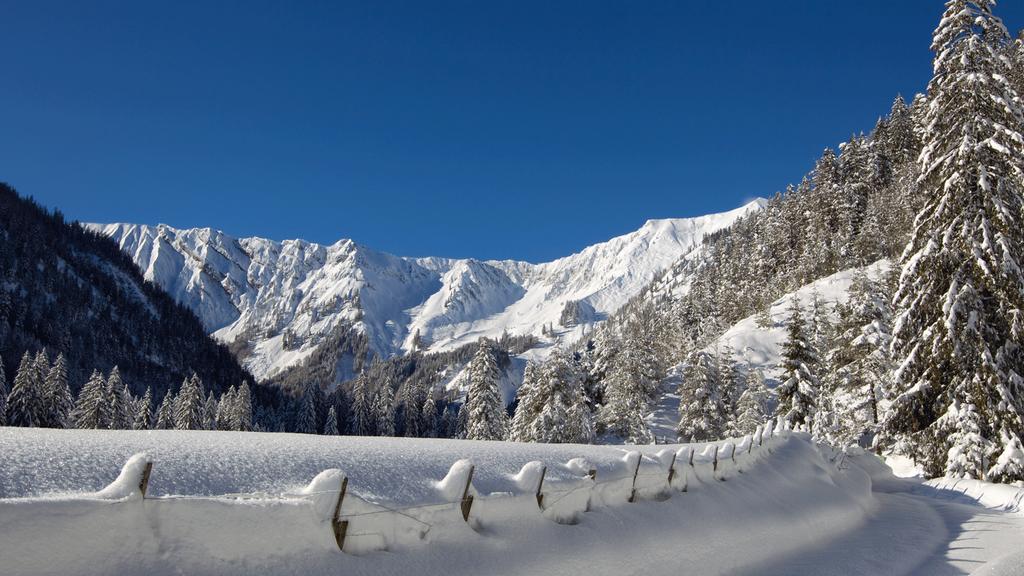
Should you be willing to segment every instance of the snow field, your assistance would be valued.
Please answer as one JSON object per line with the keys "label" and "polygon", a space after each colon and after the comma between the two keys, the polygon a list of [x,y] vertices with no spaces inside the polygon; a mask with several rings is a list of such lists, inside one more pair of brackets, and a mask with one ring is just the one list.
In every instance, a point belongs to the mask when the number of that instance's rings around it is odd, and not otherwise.
{"label": "snow field", "polygon": [[[122,438],[103,432],[0,428],[0,445],[6,470],[0,494],[0,554],[14,574],[61,573],[136,573],[143,569],[180,569],[184,550],[197,573],[225,572],[284,564],[294,557],[337,558],[340,523],[344,523],[344,556],[379,557],[372,551],[422,551],[426,545],[489,535],[504,525],[533,524],[542,517],[560,524],[578,524],[587,511],[619,508],[631,502],[663,501],[680,492],[699,492],[753,470],[771,451],[791,441],[789,435],[759,434],[734,442],[696,446],[642,446],[625,448],[432,441],[421,442],[418,458],[410,458],[381,486],[360,486],[356,470],[396,461],[388,458],[344,462],[348,474],[336,468],[321,470],[305,486],[292,486],[287,480],[256,492],[213,495],[211,488],[227,486],[225,476],[203,479],[199,472],[219,468],[245,473],[246,468],[230,466],[231,458],[204,447],[202,456],[167,458],[195,442],[183,442],[132,454],[119,470],[105,466],[118,447],[132,449],[151,433],[118,432]],[[453,443],[471,457],[456,460],[444,474],[424,477],[425,470],[438,470],[437,453],[450,454]],[[227,436],[249,456],[265,434],[205,433],[211,437]],[[73,453],[98,455],[107,452],[87,471],[82,464],[63,465]],[[409,482],[416,486],[391,499],[379,496],[388,489]],[[379,439],[349,439],[374,444],[384,456],[393,448]],[[153,463],[146,496],[139,490],[147,462]],[[196,434],[168,432],[160,440],[194,440]],[[116,479],[107,486],[89,491],[103,472]],[[557,458],[575,451],[587,454],[559,463]],[[314,437],[287,435],[294,444]],[[295,456],[281,451],[278,459],[295,461]],[[515,464],[495,468],[497,459]],[[537,456],[517,468],[519,459]],[[41,485],[30,482],[45,477],[50,481]],[[338,508],[342,486],[348,487]]]}

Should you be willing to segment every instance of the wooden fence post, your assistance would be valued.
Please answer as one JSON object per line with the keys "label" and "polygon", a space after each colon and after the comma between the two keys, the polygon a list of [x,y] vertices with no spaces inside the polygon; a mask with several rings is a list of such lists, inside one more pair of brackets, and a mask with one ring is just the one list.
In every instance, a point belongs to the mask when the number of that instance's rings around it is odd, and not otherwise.
{"label": "wooden fence post", "polygon": [[344,552],[343,548],[349,522],[340,520],[340,514],[343,500],[346,494],[348,481],[347,477],[343,478],[341,487],[335,507],[332,519],[332,527],[337,545],[340,551]]}
{"label": "wooden fence post", "polygon": [[543,501],[544,497],[542,491],[543,486],[546,474],[546,466],[542,468],[542,471],[536,492],[536,498],[538,506],[543,512],[544,509]]}
{"label": "wooden fence post", "polygon": [[461,502],[461,510],[464,521],[468,522],[473,502],[473,496],[469,493],[475,466],[471,466],[468,475]]}
{"label": "wooden fence post", "polygon": [[628,502],[632,503],[636,501],[636,484],[643,457],[641,453],[636,467],[634,474],[632,485],[631,492]]}
{"label": "wooden fence post", "polygon": [[677,458],[677,453],[673,453],[672,458],[669,469],[668,480],[668,484],[670,488],[675,474],[674,466]]}
{"label": "wooden fence post", "polygon": [[143,471],[139,486],[140,491],[143,499],[145,499],[150,479],[151,473],[153,466],[153,461],[147,462]]}

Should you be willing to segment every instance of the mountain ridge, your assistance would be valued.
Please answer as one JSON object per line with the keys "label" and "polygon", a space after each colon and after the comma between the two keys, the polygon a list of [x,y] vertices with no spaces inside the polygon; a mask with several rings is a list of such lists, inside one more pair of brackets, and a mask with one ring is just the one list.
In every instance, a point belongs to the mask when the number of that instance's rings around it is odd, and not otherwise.
{"label": "mountain ridge", "polygon": [[[331,334],[338,330],[355,330],[366,336],[368,352],[384,357],[417,349],[440,351],[453,349],[482,337],[497,337],[504,333],[543,336],[559,342],[579,336],[622,306],[656,275],[699,246],[704,236],[731,225],[739,218],[761,208],[766,201],[759,199],[727,212],[692,218],[647,220],[638,230],[587,247],[573,254],[544,263],[463,258],[395,256],[345,238],[328,245],[298,239],[278,241],[257,237],[237,238],[210,227],[181,229],[166,225],[115,224],[82,224],[88,229],[113,239],[138,267],[145,278],[159,285],[196,313],[208,331],[219,340],[243,351],[243,364],[259,378],[266,379],[302,362]],[[561,325],[567,305],[575,313],[568,327]]]}

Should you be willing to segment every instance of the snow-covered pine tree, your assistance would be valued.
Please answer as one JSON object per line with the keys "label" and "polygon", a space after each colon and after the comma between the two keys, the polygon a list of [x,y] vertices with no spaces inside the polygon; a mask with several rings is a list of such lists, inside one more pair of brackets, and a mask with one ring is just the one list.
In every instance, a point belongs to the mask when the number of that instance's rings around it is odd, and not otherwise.
{"label": "snow-covered pine tree", "polygon": [[80,429],[109,429],[110,415],[110,401],[108,397],[106,380],[99,371],[94,370],[90,378],[81,389],[71,416],[75,426]]}
{"label": "snow-covered pine tree", "polygon": [[916,219],[913,234],[901,260],[902,272],[894,302],[898,313],[893,332],[892,350],[897,367],[895,374],[900,391],[887,418],[886,426],[923,465],[928,476],[950,475],[1004,481],[1023,480],[1024,455],[1016,451],[1022,432],[1022,376],[1024,369],[1024,277],[1017,259],[1024,251],[1024,134],[1021,99],[1007,78],[1011,71],[1003,55],[1010,40],[1003,23],[992,14],[993,0],[950,0],[933,38],[934,74],[928,88],[929,105],[925,114],[920,189],[926,204]]}
{"label": "snow-covered pine tree", "polygon": [[509,422],[499,387],[499,374],[491,344],[486,340],[481,340],[479,347],[468,367],[469,381],[465,404],[466,412],[466,438],[474,440],[504,440],[508,434]]}
{"label": "snow-covered pine tree", "polygon": [[201,382],[197,374],[193,373],[191,377],[185,379],[175,399],[174,414],[174,430],[202,430],[204,425],[204,401]]}
{"label": "snow-covered pine tree", "polygon": [[803,315],[798,298],[795,296],[790,299],[789,315],[787,321],[787,337],[782,348],[782,361],[783,383],[777,388],[778,400],[776,415],[788,421],[794,427],[812,425],[818,392],[819,381],[814,369],[817,364],[817,353],[812,344],[806,330]]}
{"label": "snow-covered pine tree", "polygon": [[509,440],[516,442],[536,442],[537,438],[533,434],[534,424],[539,416],[544,404],[544,396],[540,387],[541,368],[534,362],[529,360],[524,370],[523,380],[517,391],[517,397],[518,401],[514,415],[511,421]]}
{"label": "snow-covered pine tree", "polygon": [[247,381],[243,381],[237,390],[234,401],[234,409],[231,413],[230,424],[232,430],[241,431],[253,431],[253,407],[250,386]]}
{"label": "snow-covered pine tree", "polygon": [[7,399],[8,409],[7,420],[8,426],[32,427],[40,425],[44,419],[44,412],[43,383],[36,369],[36,362],[32,355],[25,351],[15,377],[11,390]]}
{"label": "snow-covered pine tree", "polygon": [[864,432],[873,435],[878,432],[882,399],[889,397],[892,367],[889,351],[892,315],[889,292],[885,282],[869,278],[863,270],[858,270],[853,277],[847,302],[837,306],[838,318],[835,340],[828,354],[828,363],[831,369],[824,379],[833,390],[839,406],[837,421],[842,445],[848,445],[857,441]]}
{"label": "snow-covered pine tree", "polygon": [[147,386],[144,394],[136,404],[136,412],[133,421],[132,429],[136,430],[148,430],[154,426],[153,402],[151,388]]}
{"label": "snow-covered pine tree", "polygon": [[159,430],[164,430],[175,429],[175,412],[176,400],[172,392],[168,390],[163,398],[157,411],[156,418],[153,428]]}
{"label": "snow-covered pine tree", "polygon": [[411,379],[406,381],[402,384],[401,391],[401,400],[404,428],[403,432],[405,437],[420,437],[422,433],[421,426],[421,397],[420,390]]}
{"label": "snow-covered pine tree", "polygon": [[337,414],[334,406],[333,405],[329,408],[323,432],[324,435],[330,435],[335,436],[339,435]]}
{"label": "snow-covered pine tree", "polygon": [[834,335],[834,326],[830,314],[830,308],[828,303],[822,297],[817,285],[813,285],[811,292],[811,301],[809,315],[809,330],[815,350],[827,350]]}
{"label": "snow-covered pine tree", "polygon": [[227,391],[222,394],[218,402],[215,418],[216,430],[235,430],[232,420],[235,412],[237,408],[236,399],[238,392],[235,386],[231,385]]}
{"label": "snow-covered pine tree", "polygon": [[632,443],[642,444],[654,442],[653,438],[644,420],[650,401],[657,392],[660,381],[664,375],[664,367],[670,351],[670,344],[674,340],[662,318],[651,303],[630,310],[630,317],[623,327],[619,352],[611,360],[604,379],[604,403],[598,411],[598,424],[603,431],[623,438]]}
{"label": "snow-covered pine tree", "polygon": [[217,430],[217,412],[218,402],[212,391],[207,393],[204,403],[203,410],[203,429],[208,430]]}
{"label": "snow-covered pine tree", "polygon": [[5,370],[4,370],[2,358],[0,358],[0,426],[7,426],[7,400],[9,393],[7,386],[6,379]]}
{"label": "snow-covered pine tree", "polygon": [[52,366],[49,361],[48,353],[43,349],[36,353],[33,362],[33,373],[32,378],[36,387],[36,404],[35,408],[36,416],[36,421],[34,426],[41,427],[51,427],[49,410],[50,408],[49,399],[47,395],[46,378]]}
{"label": "snow-covered pine tree", "polygon": [[309,384],[305,388],[302,396],[299,402],[299,406],[296,416],[294,431],[297,433],[310,434],[317,434],[317,400],[316,395],[321,393],[319,387],[313,384]]}
{"label": "snow-covered pine tree", "polygon": [[130,393],[127,393],[126,387],[121,377],[118,366],[114,366],[109,375],[107,381],[107,396],[110,401],[110,421],[108,425],[110,429],[130,429],[133,413],[130,401]]}
{"label": "snow-covered pine tree", "polygon": [[588,409],[581,378],[576,372],[566,351],[560,349],[553,352],[547,361],[540,367],[536,387],[539,392],[541,403],[540,411],[529,426],[528,437],[530,441],[549,443],[587,443],[593,439],[594,433],[592,417]]}
{"label": "snow-covered pine tree", "polygon": [[738,415],[735,425],[737,435],[753,434],[767,419],[769,392],[765,385],[764,376],[761,371],[750,369],[747,375],[745,389],[741,395],[737,404]]}
{"label": "snow-covered pine tree", "polygon": [[434,438],[439,436],[438,431],[438,415],[437,404],[432,391],[428,390],[424,404],[421,412],[422,436],[426,438]]}
{"label": "snow-covered pine tree", "polygon": [[373,411],[373,398],[368,387],[368,379],[365,373],[361,372],[354,381],[352,393],[352,412],[350,420],[351,434],[361,436],[371,436],[375,434],[375,421]]}
{"label": "snow-covered pine tree", "polygon": [[375,423],[375,430],[377,435],[391,437],[395,436],[395,418],[394,395],[390,379],[385,379],[378,388],[373,403],[373,415]]}
{"label": "snow-covered pine tree", "polygon": [[705,352],[695,352],[689,359],[681,381],[676,391],[680,398],[679,413],[680,419],[677,428],[678,436],[685,441],[697,441],[701,442],[719,439],[723,437],[726,420],[725,410],[722,402],[718,364],[714,356]]}
{"label": "snow-covered pine tree", "polygon": [[644,385],[632,378],[627,362],[616,362],[605,379],[604,405],[599,408],[598,421],[602,429],[606,432],[620,437],[630,444],[649,444],[655,441],[644,419],[648,406]]}
{"label": "snow-covered pine tree", "polygon": [[737,404],[739,397],[742,393],[744,383],[734,360],[735,352],[728,343],[721,343],[716,347],[714,360],[717,368],[719,393],[721,400],[723,424],[722,431],[723,437],[732,437],[737,435]]}
{"label": "snow-covered pine tree", "polygon": [[57,428],[67,428],[71,426],[70,415],[74,407],[74,400],[69,387],[66,361],[64,355],[60,353],[46,376],[44,384],[44,393],[47,417],[46,418],[47,426]]}

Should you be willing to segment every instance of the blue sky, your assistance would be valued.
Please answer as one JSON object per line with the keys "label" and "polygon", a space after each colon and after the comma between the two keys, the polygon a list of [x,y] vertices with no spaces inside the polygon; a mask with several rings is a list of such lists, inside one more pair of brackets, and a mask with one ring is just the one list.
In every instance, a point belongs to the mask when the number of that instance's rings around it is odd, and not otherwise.
{"label": "blue sky", "polygon": [[[77,219],[216,227],[233,234],[332,242],[343,236],[400,255],[433,255],[548,260],[639,227],[648,218],[683,217],[730,209],[753,197],[770,195],[806,172],[822,149],[870,128],[896,95],[923,91],[930,74],[930,36],[943,8],[939,0],[788,1],[784,2],[599,1],[265,2],[65,2],[0,0],[4,34],[0,36],[0,179]],[[996,8],[1012,31],[1024,26],[1024,6],[1008,0]]]}

